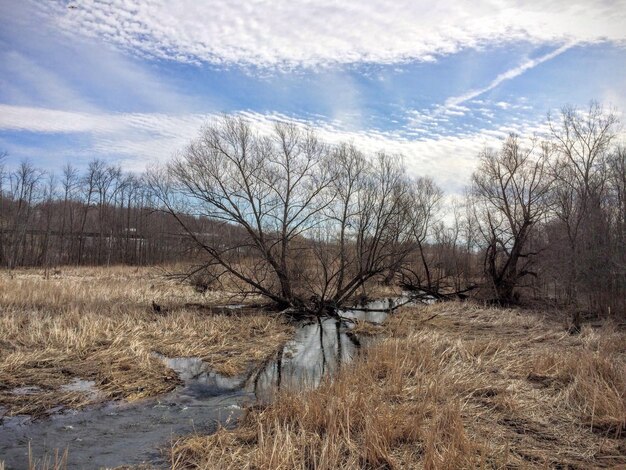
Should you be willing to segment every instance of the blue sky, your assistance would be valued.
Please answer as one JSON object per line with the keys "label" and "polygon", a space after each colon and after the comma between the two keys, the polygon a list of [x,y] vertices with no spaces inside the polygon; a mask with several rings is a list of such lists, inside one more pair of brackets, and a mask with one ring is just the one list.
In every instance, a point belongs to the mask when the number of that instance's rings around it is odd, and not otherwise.
{"label": "blue sky", "polygon": [[584,106],[592,99],[626,111],[626,1],[479,1],[474,2],[385,0],[331,2],[326,0],[248,0],[214,1],[82,0],[45,2],[0,0],[0,151],[7,151],[10,167],[25,158],[46,169],[59,169],[67,160],[81,166],[96,156],[118,162],[131,172],[165,160],[197,134],[202,124],[220,113],[242,113],[263,132],[274,119],[290,119],[312,127],[328,142],[350,141],[370,152],[381,150],[404,154],[410,172],[433,176],[450,193],[461,191],[476,163],[476,153],[486,145],[496,145],[507,132],[542,133],[547,112],[568,104]]}

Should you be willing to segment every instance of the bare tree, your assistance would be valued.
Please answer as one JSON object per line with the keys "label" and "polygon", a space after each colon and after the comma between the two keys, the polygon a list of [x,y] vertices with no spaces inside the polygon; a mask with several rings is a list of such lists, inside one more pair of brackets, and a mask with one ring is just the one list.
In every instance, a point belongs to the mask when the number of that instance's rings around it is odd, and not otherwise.
{"label": "bare tree", "polygon": [[569,106],[563,107],[558,121],[550,119],[550,127],[555,143],[557,154],[552,170],[555,181],[554,213],[557,217],[559,228],[556,233],[563,234],[562,241],[555,239],[551,245],[560,248],[559,256],[564,262],[559,276],[565,281],[568,300],[575,301],[583,293],[588,294],[591,303],[597,303],[603,295],[601,291],[608,279],[607,269],[612,263],[610,253],[610,222],[607,218],[608,187],[610,175],[609,164],[612,143],[616,135],[618,120],[614,112],[605,110],[593,101],[585,111]]}
{"label": "bare tree", "polygon": [[550,146],[544,143],[539,145],[535,142],[531,142],[529,147],[523,147],[516,135],[510,135],[499,152],[485,150],[480,156],[480,164],[473,175],[472,194],[474,198],[474,207],[477,224],[486,245],[484,263],[485,274],[492,288],[495,298],[498,302],[509,303],[515,300],[515,288],[525,276],[537,274],[530,268],[535,253],[526,251],[529,239],[535,226],[547,212],[549,207],[548,200],[551,178],[547,167],[550,154]]}
{"label": "bare tree", "polygon": [[[370,161],[350,146],[341,146],[333,151],[317,139],[315,135],[292,124],[276,123],[271,136],[258,135],[244,119],[226,117],[206,127],[201,136],[163,172],[153,173],[150,178],[151,185],[169,213],[176,218],[187,234],[208,256],[208,262],[197,270],[217,266],[241,283],[243,289],[262,295],[281,306],[305,307],[311,310],[322,310],[329,304],[336,305],[344,302],[369,279],[383,272],[407,249],[402,239],[407,235],[407,190],[403,168],[398,159],[381,154]],[[180,216],[183,206],[186,213],[209,218],[240,227],[242,231],[237,239],[215,241],[210,234],[199,232]]]}
{"label": "bare tree", "polygon": [[[338,251],[339,259],[335,275],[336,281],[334,288],[335,292],[342,292],[345,285],[347,272],[355,267],[350,265],[355,261],[351,255],[353,244],[353,235],[358,224],[357,219],[362,214],[358,202],[359,196],[365,189],[368,163],[364,155],[352,145],[342,144],[335,149],[331,161],[331,170],[334,176],[332,180],[332,189],[335,194],[335,199],[329,207],[327,212],[331,225],[330,230],[338,230]],[[325,273],[324,287],[332,286],[333,273]],[[320,296],[327,297],[325,290]],[[332,263],[324,263],[325,266]]]}
{"label": "bare tree", "polygon": [[626,147],[619,144],[609,156],[608,165],[609,176],[608,181],[608,202],[606,208],[610,239],[610,258],[608,262],[603,268],[607,274],[602,285],[604,293],[603,304],[608,308],[613,307],[614,311],[626,311]]}
{"label": "bare tree", "polygon": [[[60,235],[60,252],[66,256],[65,263],[71,260],[70,256],[74,251],[74,233],[75,211],[74,204],[77,198],[77,193],[80,186],[80,179],[78,170],[69,163],[63,166],[61,184],[63,195]],[[69,231],[69,243],[65,240]]]}
{"label": "bare tree", "polygon": [[626,242],[626,146],[620,145],[615,148],[608,161],[609,173],[609,184],[612,195],[611,206],[613,214],[612,218],[616,229],[615,233],[618,244],[621,248],[621,253],[626,255],[626,245],[623,244]]}
{"label": "bare tree", "polygon": [[77,263],[80,264],[83,262],[84,249],[87,238],[85,232],[87,224],[89,212],[91,208],[96,185],[96,176],[103,166],[103,162],[97,159],[90,162],[86,173],[83,177],[81,183],[81,190],[83,199],[81,220],[79,232],[79,243],[77,255]]}
{"label": "bare tree", "polygon": [[44,175],[44,173],[36,168],[29,162],[25,160],[19,166],[16,170],[9,175],[9,184],[11,199],[16,202],[13,212],[13,218],[11,230],[11,241],[9,245],[13,255],[9,257],[9,268],[24,264],[27,250],[33,246],[32,242],[27,244],[28,228],[31,223],[35,205],[38,201],[40,196],[39,185]]}
{"label": "bare tree", "polygon": [[[189,235],[209,255],[209,263],[215,263],[249,287],[283,306],[293,305],[297,300],[292,282],[290,259],[296,259],[291,252],[293,241],[316,224],[316,217],[328,203],[323,195],[331,181],[324,169],[328,151],[311,132],[301,130],[291,124],[276,123],[272,137],[262,137],[255,133],[247,122],[240,118],[225,117],[220,121],[206,127],[200,138],[191,144],[183,155],[171,163],[167,168],[168,188],[163,185],[164,175],[152,175],[150,179],[156,194]],[[187,201],[187,212],[238,225],[245,230],[246,237],[234,246],[209,244],[205,241],[208,234],[197,234],[179,215],[179,208],[174,205],[177,196]],[[252,254],[245,264],[242,258],[247,253]],[[254,261],[257,256],[261,263]]]}
{"label": "bare tree", "polygon": [[[379,153],[372,159],[368,159],[352,146],[342,145],[336,149],[333,161],[333,187],[336,197],[327,214],[327,219],[325,243],[318,239],[318,260],[323,273],[323,281],[316,281],[323,289],[315,294],[332,306],[341,305],[369,280],[386,272],[398,270],[410,252],[410,189],[401,157]],[[335,251],[339,251],[338,256],[334,256]],[[336,243],[337,250],[332,249]]]}
{"label": "bare tree", "polygon": [[413,239],[417,245],[419,256],[425,279],[425,284],[417,277],[417,287],[426,289],[431,292],[438,290],[438,286],[434,285],[431,269],[431,263],[426,252],[426,245],[429,237],[437,222],[437,218],[441,209],[441,204],[443,197],[443,192],[435,183],[432,179],[421,177],[415,179],[412,186],[411,199],[412,199],[411,212],[411,217],[412,221],[411,228]]}
{"label": "bare tree", "polygon": [[52,227],[54,215],[54,202],[57,196],[56,191],[57,180],[54,173],[47,173],[47,182],[43,189],[42,202],[43,224],[43,236],[41,242],[41,247],[38,259],[38,263],[44,266],[47,272],[51,262],[50,249],[52,234]]}

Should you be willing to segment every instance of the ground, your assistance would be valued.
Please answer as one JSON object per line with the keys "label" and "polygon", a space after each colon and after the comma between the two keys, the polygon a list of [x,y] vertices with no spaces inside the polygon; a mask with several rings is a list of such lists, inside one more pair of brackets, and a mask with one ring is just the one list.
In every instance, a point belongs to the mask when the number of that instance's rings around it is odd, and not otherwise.
{"label": "ground", "polygon": [[[557,310],[491,308],[471,303],[448,302],[427,306],[401,308],[380,327],[360,322],[354,331],[374,338],[352,364],[314,390],[279,392],[273,404],[251,407],[235,430],[220,430],[216,434],[181,436],[170,449],[173,469],[323,469],[592,468],[626,468],[626,330],[613,320],[585,324],[579,334],[569,334],[566,316]],[[60,407],[80,407],[95,401],[94,395],[66,387],[77,379],[94,381],[99,400],[116,399],[132,400],[162,394],[179,384],[176,376],[154,353],[170,356],[200,356],[222,374],[235,374],[270,355],[293,334],[293,325],[275,314],[254,311],[235,313],[216,306],[239,301],[222,292],[196,293],[191,287],[163,279],[160,269],[114,267],[110,268],[64,268],[59,271],[23,270],[0,272],[0,409],[5,413],[43,415]]]}
{"label": "ground", "polygon": [[[154,353],[172,357],[199,356],[219,372],[227,375],[240,373],[252,363],[262,361],[290,337],[293,329],[284,319],[269,313],[238,313],[216,308],[198,307],[228,303],[233,301],[225,292],[196,293],[191,287],[165,279],[161,270],[154,268],[111,267],[107,268],[64,268],[56,271],[18,270],[0,272],[0,413],[41,415],[61,407],[80,407],[98,400],[122,399],[133,400],[157,395],[173,389],[178,383],[178,378]],[[96,382],[97,395],[71,386],[78,379]],[[158,304],[158,313],[151,302]]]}
{"label": "ground", "polygon": [[403,468],[449,469],[470,468],[626,468],[626,332],[613,322],[605,322],[600,327],[585,325],[579,335],[569,335],[564,317],[557,312],[486,308],[472,304],[444,303],[436,305],[404,309],[391,317],[382,328],[366,330],[380,338],[351,366],[317,389],[299,393],[285,392],[271,406],[251,409],[239,428],[207,436],[188,436],[179,440],[172,450],[176,468],[265,469],[320,469]]}

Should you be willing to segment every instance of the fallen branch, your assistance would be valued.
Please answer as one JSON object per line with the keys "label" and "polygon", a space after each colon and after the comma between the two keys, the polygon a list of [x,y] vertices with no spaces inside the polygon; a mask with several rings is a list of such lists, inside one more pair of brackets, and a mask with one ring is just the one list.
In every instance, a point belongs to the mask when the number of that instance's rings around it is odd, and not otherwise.
{"label": "fallen branch", "polygon": [[425,323],[433,319],[438,316],[439,316],[439,313],[435,313],[437,314],[432,315],[428,318],[421,321],[420,324],[420,325]]}

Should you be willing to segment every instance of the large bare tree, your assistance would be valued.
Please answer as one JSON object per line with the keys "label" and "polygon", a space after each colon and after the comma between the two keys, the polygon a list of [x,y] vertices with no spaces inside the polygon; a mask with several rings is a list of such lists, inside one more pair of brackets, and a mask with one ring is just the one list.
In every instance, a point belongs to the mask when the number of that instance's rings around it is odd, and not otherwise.
{"label": "large bare tree", "polygon": [[549,194],[551,179],[548,164],[551,148],[547,143],[530,142],[528,146],[523,146],[516,135],[510,135],[499,151],[485,150],[480,156],[480,163],[472,178],[472,194],[477,225],[485,243],[484,262],[484,272],[496,300],[503,303],[509,303],[515,301],[515,289],[525,276],[537,274],[531,269],[533,258],[537,253],[528,251],[528,244],[533,230],[549,209]]}
{"label": "large bare tree", "polygon": [[[186,233],[207,255],[206,263],[196,269],[218,268],[251,292],[263,295],[279,305],[320,310],[343,303],[368,280],[383,272],[402,257],[407,248],[402,239],[407,235],[407,186],[400,158],[380,154],[368,159],[351,146],[343,146],[333,149],[322,143],[312,132],[292,124],[276,123],[270,135],[260,135],[241,117],[225,117],[208,125],[194,142],[164,170],[153,174],[151,182],[164,206],[180,223]],[[179,216],[183,212],[222,221],[227,225],[239,227],[239,236],[227,242],[215,243],[208,234],[199,233]]]}
{"label": "large bare tree", "polygon": [[[182,154],[167,166],[166,174],[152,175],[151,181],[156,193],[168,210],[179,222],[185,231],[208,255],[207,266],[217,265],[247,286],[283,306],[291,305],[296,301],[292,271],[297,267],[292,251],[294,241],[317,224],[318,216],[328,203],[327,190],[331,180],[326,170],[328,150],[311,132],[299,129],[293,124],[276,123],[271,137],[258,135],[243,118],[225,117],[220,121],[207,125],[199,137]],[[206,234],[197,233],[181,217],[181,199],[187,213],[204,216],[239,226],[246,235],[233,243],[214,244],[207,240]]]}

